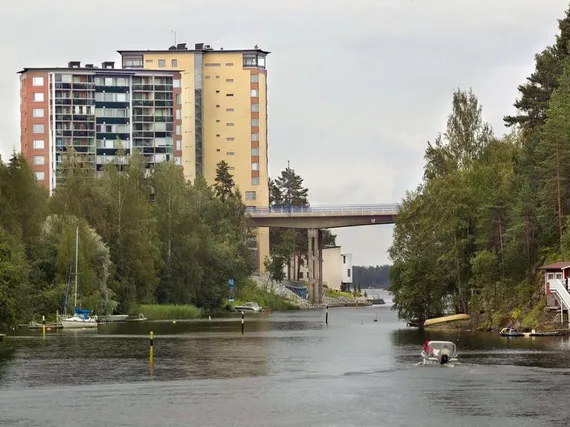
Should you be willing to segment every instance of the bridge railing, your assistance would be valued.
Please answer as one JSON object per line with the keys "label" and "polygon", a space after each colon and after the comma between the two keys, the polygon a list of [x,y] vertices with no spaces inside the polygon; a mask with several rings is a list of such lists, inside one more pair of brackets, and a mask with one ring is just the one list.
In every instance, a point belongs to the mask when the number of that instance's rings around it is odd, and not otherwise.
{"label": "bridge railing", "polygon": [[397,214],[399,208],[398,204],[378,204],[376,205],[338,205],[306,206],[288,206],[288,205],[268,207],[247,207],[246,210],[250,215],[276,215],[291,214],[300,215],[323,214],[384,214],[388,215],[393,214]]}

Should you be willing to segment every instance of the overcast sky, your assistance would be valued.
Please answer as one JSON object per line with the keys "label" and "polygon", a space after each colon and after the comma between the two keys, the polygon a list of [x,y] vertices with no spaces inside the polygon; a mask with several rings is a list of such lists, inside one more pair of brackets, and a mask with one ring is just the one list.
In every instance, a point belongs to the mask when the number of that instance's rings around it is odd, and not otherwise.
{"label": "overcast sky", "polygon": [[[119,61],[116,49],[165,49],[173,43],[172,30],[178,30],[177,42],[204,42],[216,48],[252,48],[255,44],[272,52],[268,59],[270,173],[275,176],[291,161],[291,167],[305,179],[312,204],[353,204],[399,202],[407,190],[415,188],[421,179],[425,144],[445,127],[453,89],[472,87],[484,107],[484,115],[499,136],[505,132],[501,118],[512,111],[518,85],[533,71],[535,54],[554,41],[558,19],[564,15],[569,0],[160,0],[99,0],[95,2],[64,0],[0,0],[0,45],[3,51],[0,72],[0,153],[4,158],[19,147],[18,71],[23,67],[64,66],[70,59],[84,62]],[[392,226],[374,226],[337,230],[339,244],[354,257],[354,264],[374,265],[388,262],[387,251],[392,239]]]}

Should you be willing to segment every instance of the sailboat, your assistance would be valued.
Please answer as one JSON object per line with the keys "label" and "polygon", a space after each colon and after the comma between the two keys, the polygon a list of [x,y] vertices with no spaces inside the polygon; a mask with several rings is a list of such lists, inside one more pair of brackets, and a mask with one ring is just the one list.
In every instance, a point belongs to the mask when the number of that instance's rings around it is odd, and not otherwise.
{"label": "sailboat", "polygon": [[[74,314],[70,317],[64,317],[60,320],[61,324],[64,329],[81,328],[93,328],[97,327],[97,322],[95,317],[89,317],[93,310],[83,310],[77,307],[78,274],[78,257],[79,229],[78,226],[76,230],[75,249],[75,268],[74,277],[75,281],[74,292]],[[66,292],[66,297],[64,309],[64,316],[67,311],[67,290]]]}

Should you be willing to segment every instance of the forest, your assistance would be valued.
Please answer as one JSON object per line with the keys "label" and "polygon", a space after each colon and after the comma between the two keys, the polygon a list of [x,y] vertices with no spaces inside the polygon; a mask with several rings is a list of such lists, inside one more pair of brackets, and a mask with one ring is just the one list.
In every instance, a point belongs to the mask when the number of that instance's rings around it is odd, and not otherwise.
{"label": "forest", "polygon": [[[117,312],[129,314],[138,303],[161,303],[192,304],[200,308],[211,309],[221,307],[228,295],[228,278],[233,277],[238,287],[246,281],[255,269],[254,260],[248,246],[248,239],[254,231],[248,220],[239,190],[235,188],[228,166],[224,161],[218,164],[216,182],[210,187],[201,176],[192,183],[185,181],[181,168],[171,163],[162,163],[149,171],[141,154],[119,155],[117,162],[107,165],[96,179],[91,165],[85,164],[82,156],[70,151],[64,158],[59,178],[65,185],[58,185],[50,198],[45,189],[37,184],[31,167],[20,154],[14,154],[7,163],[0,162],[0,324],[11,325],[63,310],[64,298],[74,259],[74,241],[78,229],[78,305],[101,314]],[[69,296],[68,312],[72,310],[73,298]]]}
{"label": "forest", "polygon": [[353,283],[360,286],[362,288],[388,288],[390,281],[389,275],[390,271],[390,265],[382,265],[380,266],[353,266]]}
{"label": "forest", "polygon": [[423,180],[416,189],[407,193],[397,219],[390,254],[393,264],[390,289],[400,318],[422,320],[448,312],[476,314],[484,325],[491,328],[512,320],[528,327],[534,326],[545,304],[544,287],[538,268],[546,263],[570,259],[570,48],[570,9],[560,23],[555,43],[535,56],[535,70],[519,88],[519,97],[514,104],[517,114],[503,118],[510,131],[499,138],[484,120],[482,106],[471,90],[456,90],[453,94],[451,111],[444,131],[427,144]]}

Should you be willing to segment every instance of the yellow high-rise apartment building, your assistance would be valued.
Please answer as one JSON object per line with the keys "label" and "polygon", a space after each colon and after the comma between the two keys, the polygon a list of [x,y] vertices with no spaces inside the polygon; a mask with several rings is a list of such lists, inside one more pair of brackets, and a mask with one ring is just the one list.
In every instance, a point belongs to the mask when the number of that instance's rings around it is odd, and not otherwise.
{"label": "yellow high-rise apartment building", "polygon": [[[269,53],[258,48],[238,50],[216,50],[199,42],[192,51],[183,43],[164,50],[120,50],[123,68],[167,70],[178,70],[181,75],[181,93],[177,101],[181,108],[178,113],[182,121],[181,128],[177,134],[182,136],[175,143],[176,149],[182,149],[182,164],[185,177],[192,180],[201,173],[209,183],[214,184],[216,165],[223,160],[229,164],[236,185],[242,193],[246,206],[264,207],[269,205],[268,178],[266,57]],[[257,266],[263,271],[263,261],[269,253],[269,230],[261,227],[257,234],[257,243],[251,247],[256,248]]]}

